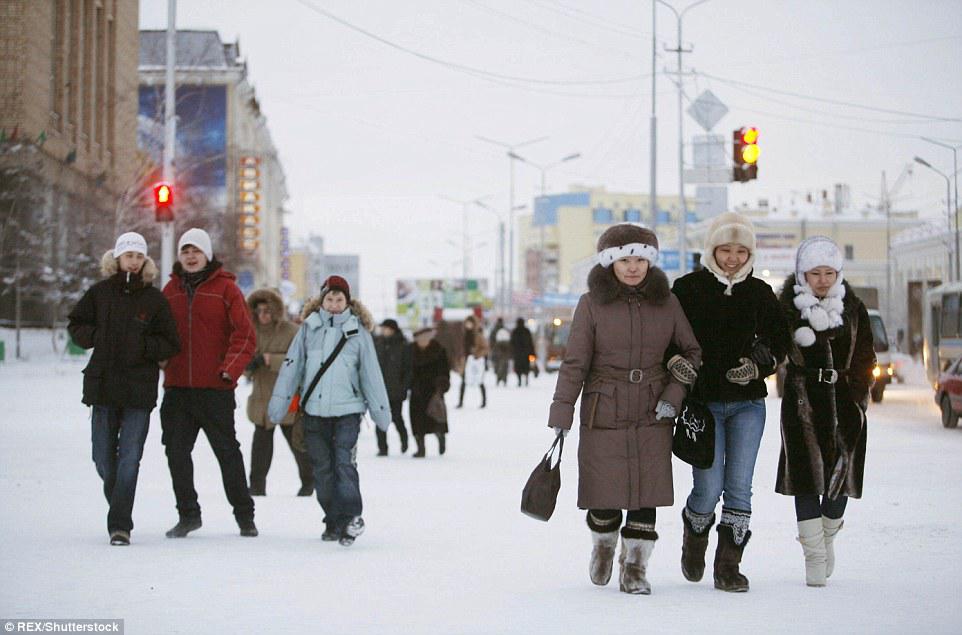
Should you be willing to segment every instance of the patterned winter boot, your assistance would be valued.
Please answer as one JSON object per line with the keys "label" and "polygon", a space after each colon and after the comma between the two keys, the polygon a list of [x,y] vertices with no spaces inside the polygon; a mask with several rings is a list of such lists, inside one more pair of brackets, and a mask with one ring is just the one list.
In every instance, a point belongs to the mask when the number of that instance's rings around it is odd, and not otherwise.
{"label": "patterned winter boot", "polygon": [[736,534],[731,525],[719,524],[717,529],[718,535],[718,543],[714,563],[714,585],[716,589],[729,592],[747,592],[749,588],[749,579],[738,570],[743,554],[744,549],[751,536],[751,531],[746,531],[740,542],[736,542]]}
{"label": "patterned winter boot", "polygon": [[821,518],[812,519],[798,522],[798,540],[802,546],[805,558],[806,578],[806,585],[814,587],[822,587],[826,586],[827,560],[824,531]]}
{"label": "patterned winter boot", "polygon": [[833,519],[823,516],[821,519],[824,533],[826,557],[826,578],[830,577],[833,572],[835,563],[834,544],[835,535],[842,529],[844,523],[843,519]]}
{"label": "patterned winter boot", "polygon": [[619,560],[620,566],[620,591],[631,594],[651,595],[651,587],[646,577],[647,567],[658,537],[652,525],[630,522],[622,529],[622,546]]}
{"label": "patterned winter boot", "polygon": [[610,580],[618,539],[618,530],[621,523],[621,514],[613,518],[603,518],[589,511],[587,517],[587,521],[592,538],[593,547],[589,567],[589,575],[593,584],[601,586],[607,585]]}
{"label": "patterned winter boot", "polygon": [[684,528],[681,565],[683,574],[688,581],[697,582],[702,579],[706,565],[705,558],[709,540],[710,530],[715,521],[715,514],[699,514],[692,511],[686,506],[683,510],[682,515]]}

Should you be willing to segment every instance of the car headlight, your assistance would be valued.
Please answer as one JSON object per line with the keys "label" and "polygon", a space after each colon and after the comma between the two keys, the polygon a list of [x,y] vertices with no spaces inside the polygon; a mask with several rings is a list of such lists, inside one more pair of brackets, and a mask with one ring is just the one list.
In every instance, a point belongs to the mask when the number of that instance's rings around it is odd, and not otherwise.
{"label": "car headlight", "polygon": [[881,369],[877,366],[875,366],[872,371],[873,377],[878,378],[881,376]]}

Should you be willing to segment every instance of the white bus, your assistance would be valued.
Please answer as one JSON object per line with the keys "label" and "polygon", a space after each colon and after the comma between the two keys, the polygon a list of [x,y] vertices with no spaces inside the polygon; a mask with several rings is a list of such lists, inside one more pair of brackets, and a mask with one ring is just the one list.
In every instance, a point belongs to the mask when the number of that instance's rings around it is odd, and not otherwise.
{"label": "white bus", "polygon": [[962,356],[962,283],[956,282],[941,285],[926,292],[923,310],[923,357],[928,380],[934,386],[941,372],[945,370],[950,363]]}

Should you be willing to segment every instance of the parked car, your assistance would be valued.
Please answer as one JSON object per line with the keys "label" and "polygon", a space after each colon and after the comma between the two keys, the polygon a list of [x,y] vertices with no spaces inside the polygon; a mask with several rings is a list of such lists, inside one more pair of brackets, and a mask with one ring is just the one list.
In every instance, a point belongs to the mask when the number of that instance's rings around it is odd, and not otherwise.
{"label": "parked car", "polygon": [[953,428],[957,426],[959,417],[962,412],[962,367],[962,357],[951,363],[939,376],[936,386],[935,401],[940,406],[942,425],[946,428]]}
{"label": "parked car", "polygon": [[883,319],[880,312],[874,309],[867,309],[871,325],[877,362],[873,371],[874,383],[871,389],[871,400],[875,403],[882,402],[885,388],[892,381],[895,373],[895,367],[892,361],[889,342]]}

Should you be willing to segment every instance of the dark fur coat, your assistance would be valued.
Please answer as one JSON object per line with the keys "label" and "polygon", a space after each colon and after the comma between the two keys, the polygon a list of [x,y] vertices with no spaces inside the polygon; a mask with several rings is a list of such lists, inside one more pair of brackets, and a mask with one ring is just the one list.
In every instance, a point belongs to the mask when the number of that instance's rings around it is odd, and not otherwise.
{"label": "dark fur coat", "polygon": [[[784,394],[781,406],[782,445],[775,491],[787,495],[842,495],[859,498],[862,492],[867,432],[866,410],[869,390],[873,382],[872,371],[876,361],[869,318],[865,307],[846,282],[841,326],[816,333],[815,344],[802,348],[793,338],[790,344]],[[791,332],[808,325],[793,302],[795,279],[793,274],[786,281],[780,298]],[[839,370],[837,384],[828,384],[813,376],[819,368]]]}

